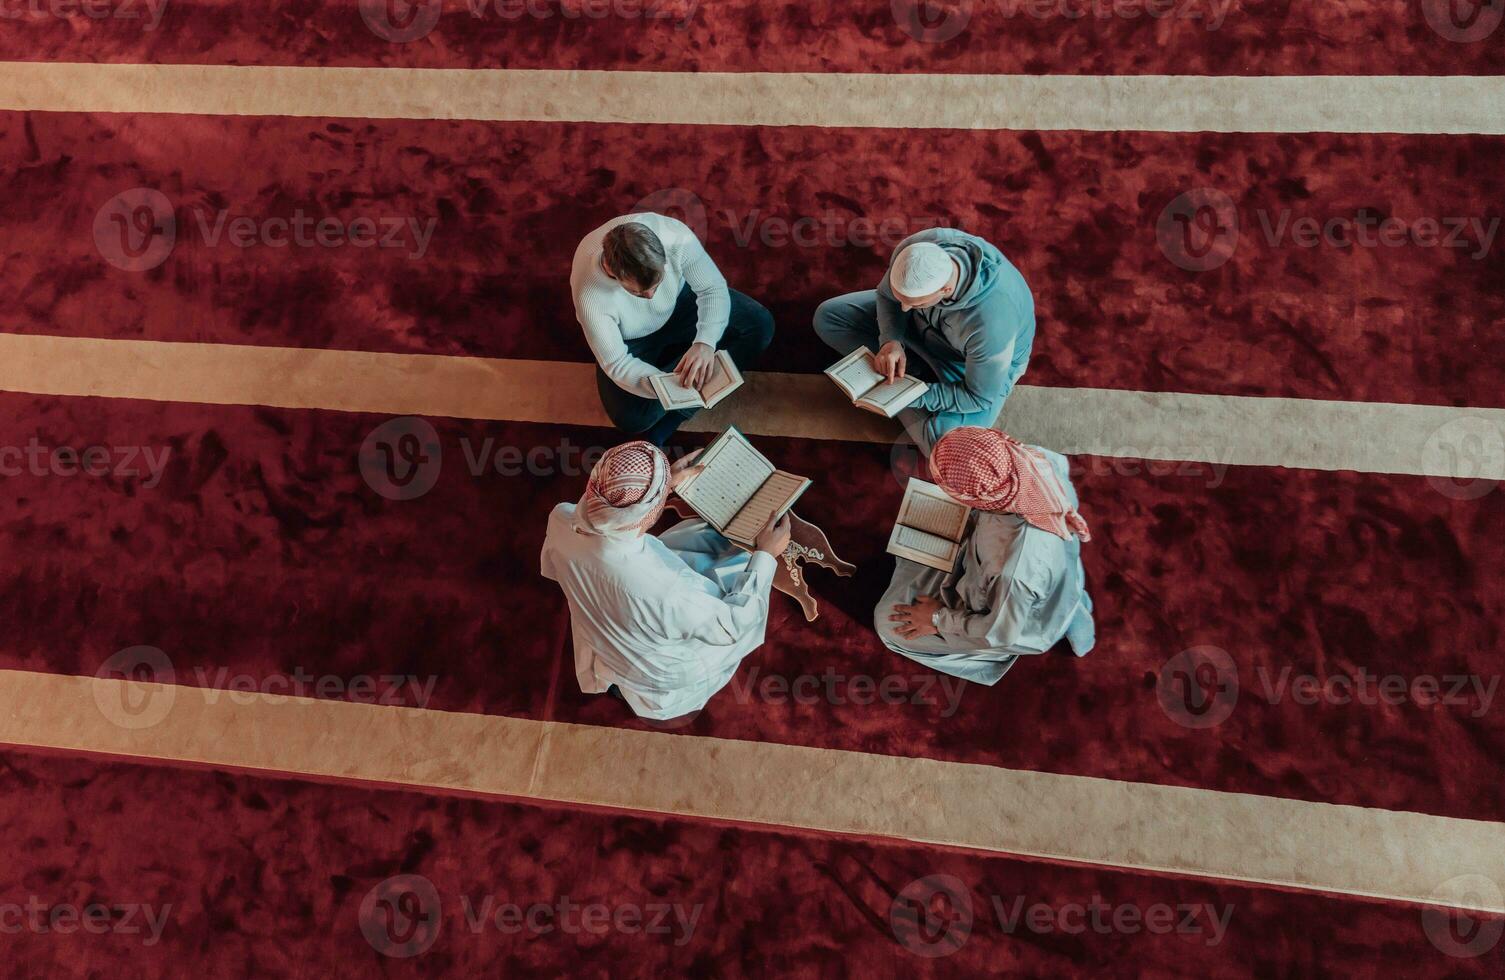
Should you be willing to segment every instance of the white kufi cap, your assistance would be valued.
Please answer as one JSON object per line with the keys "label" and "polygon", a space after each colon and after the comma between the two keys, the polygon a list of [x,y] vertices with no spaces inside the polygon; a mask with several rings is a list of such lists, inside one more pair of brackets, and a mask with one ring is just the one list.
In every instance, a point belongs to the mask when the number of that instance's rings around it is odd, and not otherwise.
{"label": "white kufi cap", "polygon": [[931,242],[920,242],[911,245],[902,250],[894,261],[890,274],[890,287],[896,293],[909,298],[925,297],[937,292],[947,285],[956,271],[955,263],[941,246]]}

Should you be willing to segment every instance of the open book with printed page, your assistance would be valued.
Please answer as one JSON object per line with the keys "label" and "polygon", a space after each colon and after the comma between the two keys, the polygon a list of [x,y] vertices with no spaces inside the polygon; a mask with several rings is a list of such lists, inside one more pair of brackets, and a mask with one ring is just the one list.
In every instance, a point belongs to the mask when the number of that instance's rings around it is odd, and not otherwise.
{"label": "open book with printed page", "polygon": [[965,535],[971,508],[955,501],[934,484],[911,477],[907,484],[896,523],[887,548],[888,553],[946,572],[954,569]]}
{"label": "open book with printed page", "polygon": [[677,495],[714,528],[740,547],[752,549],[757,536],[772,519],[783,516],[812,484],[812,480],[779,470],[733,426],[716,439],[696,460],[697,472],[679,486]]}
{"label": "open book with printed page", "polygon": [[662,406],[669,411],[688,408],[713,408],[743,385],[744,379],[728,352],[724,350],[717,350],[711,372],[699,390],[681,385],[675,373],[666,373],[650,377],[649,381]]}
{"label": "open book with printed page", "polygon": [[889,385],[885,376],[875,366],[876,354],[864,347],[860,347],[824,371],[858,407],[891,418],[924,394],[929,386],[924,382],[912,377],[899,378]]}

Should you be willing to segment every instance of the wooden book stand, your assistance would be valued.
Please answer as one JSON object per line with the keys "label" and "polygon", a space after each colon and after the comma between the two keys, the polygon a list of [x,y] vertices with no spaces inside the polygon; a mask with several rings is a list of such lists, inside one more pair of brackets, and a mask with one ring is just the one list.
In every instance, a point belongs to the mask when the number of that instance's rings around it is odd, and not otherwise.
{"label": "wooden book stand", "polygon": [[[820,616],[817,600],[811,595],[804,573],[804,564],[814,564],[832,571],[840,577],[850,577],[856,572],[856,566],[839,558],[822,530],[791,512],[791,543],[779,562],[773,585],[775,589],[795,599],[801,606],[807,621],[813,622]],[[665,509],[685,519],[700,519],[685,502],[672,495]]]}

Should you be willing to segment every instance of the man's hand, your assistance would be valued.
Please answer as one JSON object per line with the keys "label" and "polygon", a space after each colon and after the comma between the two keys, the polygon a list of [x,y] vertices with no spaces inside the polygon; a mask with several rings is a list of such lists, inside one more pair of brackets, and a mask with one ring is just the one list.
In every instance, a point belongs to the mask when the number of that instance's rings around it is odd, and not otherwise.
{"label": "man's hand", "polygon": [[889,617],[891,622],[898,624],[896,631],[902,638],[910,640],[940,634],[932,622],[936,612],[945,608],[938,598],[931,596],[924,596],[916,599],[913,604],[896,606],[894,614]]}
{"label": "man's hand", "polygon": [[710,345],[698,342],[692,345],[681,359],[674,372],[681,385],[698,391],[709,377],[714,366],[715,356],[715,349]]}
{"label": "man's hand", "polygon": [[702,454],[704,450],[697,450],[674,462],[671,467],[670,480],[670,492],[675,492],[685,482],[697,474],[704,468],[695,462]]}
{"label": "man's hand", "polygon": [[875,357],[875,369],[885,376],[887,383],[892,384],[896,380],[906,377],[907,357],[901,342],[891,341],[882,346]]}
{"label": "man's hand", "polygon": [[781,557],[788,549],[792,536],[792,524],[787,511],[784,516],[776,522],[772,519],[758,535],[755,541],[756,550],[766,553],[776,558]]}

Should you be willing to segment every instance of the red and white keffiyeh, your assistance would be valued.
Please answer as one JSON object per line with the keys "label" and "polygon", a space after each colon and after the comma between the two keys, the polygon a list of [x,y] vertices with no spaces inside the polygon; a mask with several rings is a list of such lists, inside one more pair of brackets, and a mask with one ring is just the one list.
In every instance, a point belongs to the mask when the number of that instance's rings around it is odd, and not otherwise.
{"label": "red and white keffiyeh", "polygon": [[662,450],[646,441],[637,441],[610,449],[593,468],[585,493],[577,506],[576,519],[582,532],[607,536],[645,531],[657,523],[667,501],[670,479],[670,463]]}
{"label": "red and white keffiyeh", "polygon": [[934,446],[929,464],[933,480],[952,498],[980,510],[1016,513],[1030,524],[1068,540],[1073,532],[1084,542],[1091,540],[1087,523],[1069,503],[1069,495],[1054,467],[1043,453],[998,430],[971,426],[955,429],[943,436]]}

